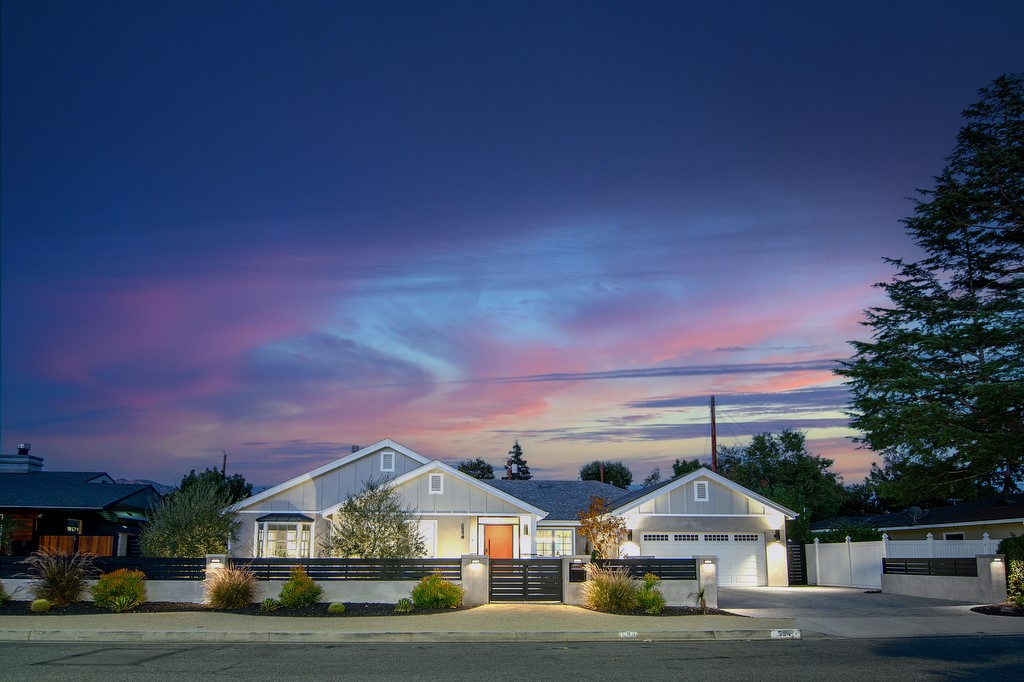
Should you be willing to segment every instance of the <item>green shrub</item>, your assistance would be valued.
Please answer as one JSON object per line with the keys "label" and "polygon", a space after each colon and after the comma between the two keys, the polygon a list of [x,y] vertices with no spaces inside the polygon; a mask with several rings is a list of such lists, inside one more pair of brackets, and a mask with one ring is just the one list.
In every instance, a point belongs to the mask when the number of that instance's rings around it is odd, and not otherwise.
{"label": "green shrub", "polygon": [[345,613],[346,607],[344,603],[338,602],[334,602],[328,605],[327,611],[329,615],[340,615]]}
{"label": "green shrub", "polygon": [[267,598],[261,603],[260,607],[261,611],[266,612],[272,612],[277,610],[281,605],[278,601],[272,598]]}
{"label": "green shrub", "polygon": [[660,614],[665,606],[665,599],[662,593],[656,587],[661,581],[660,577],[652,573],[647,573],[641,577],[641,584],[637,591],[637,605],[648,613],[654,615]]}
{"label": "green shrub", "polygon": [[661,613],[666,604],[665,599],[660,590],[652,588],[648,589],[641,588],[636,594],[637,606],[645,610],[646,614],[657,615]]}
{"label": "green shrub", "polygon": [[96,583],[91,589],[92,596],[96,605],[119,613],[133,609],[146,601],[145,574],[139,570],[118,569],[101,575]]}
{"label": "green shrub", "polygon": [[628,570],[624,568],[610,568],[602,567],[596,564],[589,564],[587,568],[588,574],[587,581],[582,584],[582,588],[584,596],[584,605],[594,610],[612,612],[630,611],[637,607],[637,590],[638,581],[631,577]]}
{"label": "green shrub", "polygon": [[997,547],[997,553],[1004,554],[1006,561],[1006,568],[1007,590],[1008,597],[1024,597],[1024,536],[1017,536],[1013,535],[1009,538],[1003,539]]}
{"label": "green shrub", "polygon": [[12,600],[11,594],[7,592],[2,582],[0,582],[0,604],[4,604]]}
{"label": "green shrub", "polygon": [[297,565],[290,570],[290,579],[283,585],[279,599],[282,606],[297,607],[311,606],[318,603],[322,595],[322,588],[319,584],[312,580],[304,568]]}
{"label": "green shrub", "polygon": [[412,603],[417,608],[456,608],[461,604],[464,592],[462,588],[443,578],[440,572],[435,572],[423,578],[412,590]]}
{"label": "green shrub", "polygon": [[414,607],[413,601],[408,598],[401,598],[397,603],[395,609],[395,613],[408,613],[413,611]]}
{"label": "green shrub", "polygon": [[87,581],[95,577],[97,572],[93,563],[93,555],[77,553],[70,555],[60,551],[40,550],[27,557],[23,562],[29,566],[29,591],[36,599],[47,599],[54,605],[66,605],[80,600],[87,586]]}
{"label": "green shrub", "polygon": [[255,601],[257,582],[254,574],[243,568],[222,568],[211,572],[205,582],[207,601],[213,608],[224,609],[239,609],[250,605]]}
{"label": "green shrub", "polygon": [[31,602],[30,608],[33,613],[45,613],[51,610],[51,603],[49,600],[40,598]]}

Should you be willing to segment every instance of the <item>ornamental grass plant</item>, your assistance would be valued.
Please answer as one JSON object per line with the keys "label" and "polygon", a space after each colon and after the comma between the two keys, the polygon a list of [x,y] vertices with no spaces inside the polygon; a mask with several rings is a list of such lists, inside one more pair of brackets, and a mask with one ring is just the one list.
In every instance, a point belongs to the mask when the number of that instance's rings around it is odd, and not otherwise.
{"label": "ornamental grass plant", "polygon": [[238,609],[246,607],[254,603],[257,590],[257,579],[251,571],[243,568],[222,568],[211,572],[205,582],[206,598],[211,607],[219,609]]}
{"label": "ornamental grass plant", "polygon": [[86,589],[88,581],[96,577],[97,571],[94,565],[94,554],[68,554],[58,550],[40,550],[27,557],[23,562],[29,566],[29,592],[37,599],[45,599],[58,607],[80,601]]}
{"label": "ornamental grass plant", "polygon": [[616,612],[630,611],[637,608],[638,581],[630,576],[628,569],[620,568],[603,567],[596,564],[588,564],[587,569],[587,581],[582,584],[585,606],[597,611]]}

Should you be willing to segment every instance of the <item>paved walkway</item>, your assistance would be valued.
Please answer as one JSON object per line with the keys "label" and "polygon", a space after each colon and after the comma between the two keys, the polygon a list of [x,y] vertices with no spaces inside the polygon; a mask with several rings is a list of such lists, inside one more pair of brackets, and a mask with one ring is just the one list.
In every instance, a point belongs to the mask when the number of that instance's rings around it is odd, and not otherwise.
{"label": "paved walkway", "polygon": [[567,605],[535,604],[494,604],[443,614],[394,617],[305,617],[297,618],[194,612],[159,614],[108,614],[84,616],[0,616],[0,641],[108,641],[321,642],[554,642],[628,640],[659,641],[739,639],[771,639],[773,634],[789,636],[796,625],[793,617],[755,619],[738,616],[648,617],[605,614]]}
{"label": "paved walkway", "polygon": [[889,638],[927,636],[1024,635],[1024,618],[981,615],[970,610],[975,605],[965,602],[887,594],[860,589],[820,587],[759,587],[755,588],[719,588],[719,607],[734,613],[759,618],[793,617],[804,638],[820,636],[867,638]]}
{"label": "paved walkway", "polygon": [[969,603],[891,595],[844,588],[799,587],[795,588],[719,588],[719,605],[737,616],[640,617],[598,613],[567,605],[533,604],[493,604],[451,613],[394,617],[353,617],[295,618],[196,612],[157,614],[108,614],[84,616],[0,616],[0,641],[259,642],[560,642],[631,640],[642,641],[741,640],[801,637],[887,638],[929,636],[1024,635],[1024,618],[987,616],[971,612]]}

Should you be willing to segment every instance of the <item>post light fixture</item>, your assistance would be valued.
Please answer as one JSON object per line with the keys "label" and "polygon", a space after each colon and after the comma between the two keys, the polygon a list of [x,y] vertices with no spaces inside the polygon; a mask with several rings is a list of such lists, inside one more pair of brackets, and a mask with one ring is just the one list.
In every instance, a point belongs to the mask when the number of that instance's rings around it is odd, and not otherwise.
{"label": "post light fixture", "polygon": [[470,563],[472,564],[470,565],[480,565],[481,561],[478,559],[472,559]]}
{"label": "post light fixture", "polygon": [[703,559],[703,564],[709,565],[714,563],[714,560],[712,559]]}
{"label": "post light fixture", "polygon": [[1002,557],[996,556],[997,557],[993,557],[992,562],[993,563],[1002,563],[1003,560]]}

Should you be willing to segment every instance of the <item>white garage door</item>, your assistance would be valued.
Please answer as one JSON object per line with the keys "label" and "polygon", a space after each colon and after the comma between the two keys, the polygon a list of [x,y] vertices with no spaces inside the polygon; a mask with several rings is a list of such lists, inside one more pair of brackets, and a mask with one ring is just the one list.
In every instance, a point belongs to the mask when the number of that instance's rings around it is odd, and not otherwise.
{"label": "white garage door", "polygon": [[754,586],[767,584],[767,578],[764,537],[760,533],[641,533],[640,555],[664,558],[672,557],[687,558],[700,555],[714,555],[718,557],[718,584],[722,586]]}

